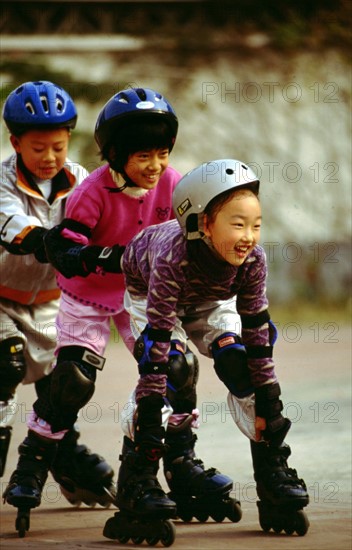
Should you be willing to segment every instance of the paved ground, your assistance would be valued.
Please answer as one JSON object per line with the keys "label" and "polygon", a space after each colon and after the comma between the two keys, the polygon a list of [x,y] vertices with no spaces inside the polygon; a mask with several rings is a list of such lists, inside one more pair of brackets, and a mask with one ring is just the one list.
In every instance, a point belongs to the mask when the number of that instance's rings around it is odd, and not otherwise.
{"label": "paved ground", "polygon": [[[261,531],[258,521],[248,442],[235,426],[226,409],[226,399],[223,387],[214,374],[210,360],[202,358],[199,388],[199,402],[202,424],[198,432],[198,453],[207,466],[215,466],[234,478],[234,495],[242,501],[243,517],[240,523],[190,523],[176,522],[176,539],[172,549],[177,550],[225,550],[229,549],[250,550],[351,550],[351,330],[333,323],[323,324],[316,323],[306,330],[293,324],[280,327],[281,338],[276,348],[277,371],[281,382],[287,415],[293,420],[293,427],[287,439],[293,451],[290,463],[307,482],[312,501],[307,509],[311,525],[306,537],[278,535]],[[64,546],[66,550],[81,548],[93,549],[132,548],[133,544],[121,545],[102,536],[103,526],[114,510],[88,507],[74,508],[61,496],[53,480],[49,477],[45,490],[42,506],[31,513],[31,527],[25,538],[19,539],[14,528],[16,509],[7,505],[1,505],[1,549],[37,549],[42,547],[51,550]],[[129,355],[119,343],[114,342],[109,346],[106,367],[99,377],[97,390],[91,403],[84,408],[80,421],[83,441],[117,467],[122,438],[119,419],[128,394],[136,379],[136,371]],[[34,395],[32,387],[21,387],[19,394],[19,407],[7,469],[1,485],[3,489],[16,463],[17,447],[26,433],[25,418]]]}

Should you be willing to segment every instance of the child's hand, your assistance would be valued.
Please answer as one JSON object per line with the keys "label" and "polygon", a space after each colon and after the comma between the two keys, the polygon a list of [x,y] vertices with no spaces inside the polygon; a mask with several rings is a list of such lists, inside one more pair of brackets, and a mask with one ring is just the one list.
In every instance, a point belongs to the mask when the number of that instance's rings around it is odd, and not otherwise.
{"label": "child's hand", "polygon": [[262,433],[266,428],[266,421],[264,418],[256,416],[255,420],[255,424],[256,440],[259,441],[262,439]]}

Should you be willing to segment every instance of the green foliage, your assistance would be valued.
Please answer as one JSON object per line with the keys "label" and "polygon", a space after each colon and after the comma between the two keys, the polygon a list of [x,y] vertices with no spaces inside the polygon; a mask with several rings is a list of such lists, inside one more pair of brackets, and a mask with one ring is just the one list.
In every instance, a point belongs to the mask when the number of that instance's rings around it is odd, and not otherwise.
{"label": "green foliage", "polygon": [[351,303],[348,299],[344,303],[332,301],[321,297],[319,302],[312,303],[306,300],[293,300],[286,303],[275,304],[272,300],[270,303],[270,313],[271,317],[275,323],[285,324],[290,323],[298,323],[302,325],[313,323],[317,321],[322,324],[332,322],[350,326],[352,321],[351,310]]}

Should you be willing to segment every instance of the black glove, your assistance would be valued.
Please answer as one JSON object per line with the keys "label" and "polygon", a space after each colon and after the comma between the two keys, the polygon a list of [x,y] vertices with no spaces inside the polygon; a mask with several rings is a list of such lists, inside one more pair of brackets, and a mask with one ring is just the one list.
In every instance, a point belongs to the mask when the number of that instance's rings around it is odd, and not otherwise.
{"label": "black glove", "polygon": [[101,268],[103,271],[111,273],[120,273],[122,272],[120,264],[121,258],[124,251],[125,247],[117,244],[110,247],[104,247],[95,245],[83,246],[80,252],[80,258],[85,269],[89,273],[93,273],[97,272],[97,268]]}
{"label": "black glove", "polygon": [[33,253],[39,263],[48,263],[49,261],[47,257],[44,244],[44,240],[45,236],[49,231],[43,227],[37,226],[30,231],[23,240],[20,245],[20,249],[22,253],[27,254]]}
{"label": "black glove", "polygon": [[255,400],[256,416],[264,418],[266,421],[266,428],[263,433],[264,439],[269,442],[279,445],[282,443],[291,425],[291,421],[282,415],[283,406],[282,402],[279,398],[281,394],[281,390],[278,383],[272,383],[256,388],[255,389]]}
{"label": "black glove", "polygon": [[91,245],[82,245],[61,236],[61,232],[63,228],[60,224],[49,231],[44,238],[44,243],[48,259],[53,266],[66,278],[71,278],[75,276],[87,277],[91,273],[96,273],[99,266],[104,272],[121,273],[120,261],[125,247],[118,245],[111,247],[106,247]]}
{"label": "black glove", "polygon": [[84,277],[90,274],[84,270],[81,264],[79,256],[81,250],[83,246],[61,236],[61,233],[63,229],[62,225],[58,225],[48,231],[44,238],[44,242],[47,258],[54,268],[67,278],[79,275]]}

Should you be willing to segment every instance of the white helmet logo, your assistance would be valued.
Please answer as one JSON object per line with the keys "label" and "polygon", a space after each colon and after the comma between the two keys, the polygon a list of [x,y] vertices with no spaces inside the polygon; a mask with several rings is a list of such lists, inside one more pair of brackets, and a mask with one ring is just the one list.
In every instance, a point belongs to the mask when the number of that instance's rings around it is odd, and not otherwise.
{"label": "white helmet logo", "polygon": [[136,108],[141,109],[151,109],[155,107],[155,104],[153,102],[149,101],[142,101],[136,104]]}

